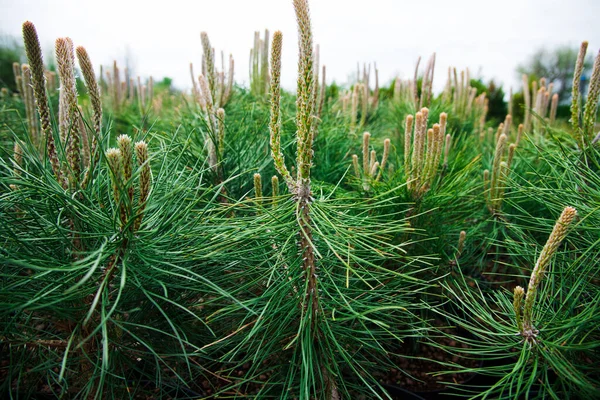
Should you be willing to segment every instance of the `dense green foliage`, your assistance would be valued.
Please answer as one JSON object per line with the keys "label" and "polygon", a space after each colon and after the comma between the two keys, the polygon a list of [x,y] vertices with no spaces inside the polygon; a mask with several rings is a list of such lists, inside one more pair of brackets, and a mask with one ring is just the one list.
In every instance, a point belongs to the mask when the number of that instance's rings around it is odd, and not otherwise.
{"label": "dense green foliage", "polygon": [[[139,97],[115,107],[105,89],[103,127],[95,134],[89,95],[79,97],[86,134],[98,139],[99,164],[89,184],[61,185],[53,173],[44,144],[37,146],[27,124],[24,99],[11,95],[0,98],[0,394],[7,398],[269,398],[310,399],[390,398],[391,369],[416,380],[414,369],[400,367],[400,360],[424,360],[424,348],[440,351],[427,373],[464,398],[538,399],[595,398],[600,395],[600,271],[600,152],[597,144],[580,148],[565,122],[542,119],[517,139],[517,118],[503,132],[494,133],[506,110],[501,89],[477,87],[491,96],[489,114],[499,119],[484,124],[475,108],[453,116],[454,100],[440,95],[413,117],[417,122],[426,113],[425,128],[440,120],[428,133],[423,185],[415,188],[415,163],[405,151],[405,121],[418,110],[414,103],[396,100],[392,89],[383,89],[362,130],[354,132],[340,98],[344,87],[327,86],[313,148],[311,193],[289,193],[273,162],[269,140],[271,105],[267,96],[237,86],[225,108],[223,144],[207,113],[192,96],[172,92],[167,83],[154,86],[153,101],[142,108]],[[525,286],[562,210],[569,205],[579,214],[550,261],[533,306],[534,340],[519,328],[519,307],[513,307],[513,289]],[[288,166],[293,165],[297,142],[296,97],[284,91],[281,100],[281,148]],[[111,162],[125,135],[148,144],[149,162],[137,152],[130,177]],[[67,174],[72,172],[71,150],[61,135],[58,93],[49,90],[53,133],[60,165]],[[452,381],[457,372],[489,378],[479,387]],[[314,293],[306,268],[306,242],[315,258]],[[432,140],[440,131],[447,155],[431,162],[437,144]],[[143,185],[150,164],[150,193],[145,201]],[[210,148],[217,148],[217,165],[210,165]],[[385,138],[391,143],[383,166]],[[363,130],[372,134],[365,148]],[[361,166],[354,170],[353,154]],[[484,182],[484,170],[492,177]]]}

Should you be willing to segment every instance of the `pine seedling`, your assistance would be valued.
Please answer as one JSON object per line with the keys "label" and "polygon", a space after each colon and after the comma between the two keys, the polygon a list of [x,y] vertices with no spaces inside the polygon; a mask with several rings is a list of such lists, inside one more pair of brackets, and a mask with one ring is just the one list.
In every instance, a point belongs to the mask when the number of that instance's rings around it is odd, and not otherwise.
{"label": "pine seedling", "polygon": [[118,113],[121,105],[121,91],[120,70],[117,64],[117,60],[113,60],[112,77],[108,71],[107,72],[111,88],[111,92],[113,107]]}
{"label": "pine seedling", "polygon": [[370,163],[369,156],[370,152],[369,148],[370,144],[370,136],[371,136],[369,132],[364,132],[363,134],[362,149],[362,156],[363,174],[367,175],[370,171]]}
{"label": "pine seedling", "polygon": [[267,90],[269,85],[270,76],[269,75],[269,66],[268,62],[269,50],[269,44],[270,38],[268,29],[265,29],[264,34],[264,38],[261,42],[262,46],[260,50],[261,51],[260,62],[260,69],[261,81],[260,79],[261,90]]}
{"label": "pine seedling", "polygon": [[234,67],[234,62],[232,56],[230,55],[229,69],[228,74],[227,84],[225,84],[225,72],[224,70],[220,72],[216,69],[215,63],[216,63],[214,51],[210,43],[207,32],[201,32],[201,40],[203,51],[202,74],[207,80],[209,92],[215,109],[225,106],[231,97],[233,81]]}
{"label": "pine seedling", "polygon": [[358,109],[359,99],[359,93],[361,85],[357,83],[354,87],[351,98],[350,119],[350,131],[354,133],[356,129]]}
{"label": "pine seedling", "polygon": [[[449,70],[447,82],[444,97],[447,101],[451,101],[452,113],[462,118],[473,118],[479,122],[480,134],[483,129],[488,109],[488,100],[484,92],[477,97],[477,90],[470,85],[471,79],[469,70],[460,71],[460,81],[458,78],[458,73],[455,67],[452,75]],[[428,96],[431,97],[430,93]]]}
{"label": "pine seedling", "polygon": [[427,107],[429,106],[432,98],[432,91],[433,77],[435,65],[435,58],[436,54],[434,52],[428,61],[422,81],[421,92],[419,103],[418,103],[420,108]]}
{"label": "pine seedling", "polygon": [[518,146],[522,137],[523,132],[524,128],[524,124],[519,124],[518,127],[517,131],[517,135],[515,143]]}
{"label": "pine seedling", "polygon": [[274,165],[276,170],[283,178],[290,192],[293,193],[296,191],[296,185],[285,164],[285,159],[281,149],[281,144],[280,140],[281,130],[280,99],[280,84],[281,62],[282,36],[281,31],[276,31],[273,36],[272,50],[271,55],[271,77],[270,100],[270,124],[269,122],[271,155],[274,161]]}
{"label": "pine seedling", "polygon": [[73,191],[79,185],[81,172],[81,136],[79,120],[80,116],[77,101],[77,95],[75,78],[74,73],[74,52],[73,43],[70,38],[60,38],[56,40],[56,56],[61,87],[59,107],[59,124],[60,136],[67,151],[67,155],[69,166],[69,182]]}
{"label": "pine seedling", "polygon": [[[508,145],[508,151],[506,151],[508,138],[506,134],[502,133],[499,127],[496,143],[491,174],[491,178],[488,186],[488,178],[490,174],[486,169],[484,176],[484,194],[488,208],[492,214],[496,214],[500,212],[501,206],[504,196],[506,182],[507,182],[517,145],[515,143]],[[505,161],[505,153],[507,153]]]}
{"label": "pine seedling", "polygon": [[503,129],[503,133],[508,137],[510,137],[510,133],[512,124],[512,116],[509,114],[507,114],[505,118]]}
{"label": "pine seedling", "polygon": [[218,131],[216,112],[208,80],[202,75],[200,75],[199,80],[201,92],[206,106],[205,114],[206,122],[210,129],[209,134],[205,136],[205,141],[207,145],[209,165],[212,170],[216,171],[218,161],[217,148],[213,137]]}
{"label": "pine seedling", "polygon": [[[318,282],[316,272],[316,258],[313,243],[312,225],[310,212],[312,200],[310,171],[312,166],[313,140],[316,134],[315,113],[315,97],[313,43],[308,3],[307,0],[293,0],[299,31],[299,57],[298,68],[296,114],[297,160],[296,164],[297,176],[293,179],[286,168],[280,146],[281,119],[280,114],[280,89],[281,47],[282,37],[281,32],[275,32],[272,45],[271,64],[271,106],[270,133],[271,151],[276,169],[284,178],[297,205],[297,218],[299,239],[298,243],[305,281],[305,292],[300,301],[303,311],[310,314],[310,335],[316,339],[319,335],[316,323],[320,319],[321,307],[319,300]],[[334,379],[327,371],[323,362],[321,363],[324,384],[333,399],[338,395]]]}
{"label": "pine seedling", "polygon": [[222,159],[224,155],[224,150],[225,128],[224,122],[225,116],[225,112],[223,108],[219,108],[216,113],[217,123],[217,135],[218,151],[219,159]]}
{"label": "pine seedling", "polygon": [[18,140],[16,140],[14,144],[13,153],[13,158],[15,165],[13,172],[14,176],[17,177],[21,175],[21,171],[23,164],[23,150]]}
{"label": "pine seedling", "polygon": [[554,124],[556,120],[556,116],[558,105],[558,99],[559,101],[558,93],[556,93],[552,95],[550,111],[549,120],[550,124]]}
{"label": "pine seedling", "polygon": [[538,91],[538,82],[534,80],[534,81],[531,82],[531,106],[533,110],[535,110],[537,103],[538,97],[537,99]]}
{"label": "pine seedling", "polygon": [[[541,78],[539,82],[539,87],[534,98],[534,111],[538,118],[533,120],[534,131],[538,131],[543,134],[544,132],[540,127],[540,120],[545,120],[547,115],[551,97],[551,90],[553,85],[546,87],[546,82],[545,78]],[[534,82],[535,83],[534,88],[538,83]]]}
{"label": "pine seedling", "polygon": [[327,66],[323,65],[322,70],[322,79],[321,88],[319,96],[318,107],[317,115],[320,121],[322,114],[323,106],[325,101],[327,85],[326,87],[326,67]]}
{"label": "pine seedling", "polygon": [[[21,176],[21,170],[23,166],[23,151],[21,145],[17,139],[14,144],[13,151],[13,158],[14,162],[13,173],[13,177],[17,177]],[[18,186],[14,184],[10,184],[10,187],[13,191],[18,189]]]}
{"label": "pine seedling", "polygon": [[67,182],[63,175],[57,153],[51,124],[49,104],[46,92],[45,78],[42,52],[39,40],[34,24],[28,21],[23,24],[23,35],[26,53],[31,71],[31,76],[38,113],[40,117],[40,124],[42,133],[46,143],[46,151],[52,167],[52,169],[57,180],[63,187],[67,187]]}
{"label": "pine seedling", "polygon": [[[504,123],[500,123],[496,130],[495,139],[494,137],[494,141],[496,144],[501,134],[503,134],[504,130]],[[506,135],[507,137],[509,136],[507,135]]]}
{"label": "pine seedling", "polygon": [[476,99],[476,108],[479,113],[479,129],[482,134],[485,130],[485,122],[489,109],[489,99],[485,97],[485,93],[483,93],[478,97]]}
{"label": "pine seedling", "polygon": [[516,144],[512,143],[508,149],[508,153],[506,161],[502,161],[500,164],[500,186],[496,188],[495,194],[496,198],[495,204],[495,210],[500,210],[504,197],[505,190],[512,161],[513,160],[516,148]]}
{"label": "pine seedling", "polygon": [[414,123],[414,135],[411,135],[412,123],[412,116],[408,116],[405,122],[405,141],[404,146],[405,150],[404,159],[405,173],[407,181],[407,188],[412,197],[415,199],[421,198],[431,187],[437,175],[444,145],[444,138],[449,145],[450,140],[446,138],[446,133],[447,113],[440,114],[440,119],[438,124],[434,124],[431,129],[427,129],[429,109],[424,108],[415,114]]}
{"label": "pine seedling", "polygon": [[[134,151],[139,172],[138,183],[139,193],[138,200],[137,215],[131,228],[135,232],[139,229],[144,213],[151,186],[151,170],[149,162],[149,157],[147,145],[144,141],[140,141],[133,145],[131,139],[128,135],[120,135],[117,139],[118,148],[111,148],[106,152],[106,156],[111,173],[111,177],[113,188],[113,198],[119,210],[119,215],[122,228],[126,227],[129,222],[134,210],[134,193],[135,189],[133,173],[133,165]],[[123,198],[124,194],[128,198]]]}
{"label": "pine seedling", "polygon": [[296,118],[298,143],[297,160],[297,165],[298,181],[297,185],[299,198],[308,203],[310,196],[310,169],[312,166],[312,147],[314,135],[314,96],[313,43],[308,4],[307,0],[294,0],[294,6],[299,27],[299,45],[300,55],[296,107],[297,105]]}
{"label": "pine seedling", "polygon": [[256,96],[263,96],[268,94],[270,82],[269,67],[269,30],[265,30],[264,35],[264,39],[260,39],[260,32],[256,31],[254,34],[254,45],[250,52],[250,92]]}
{"label": "pine seedling", "polygon": [[136,88],[135,81],[132,76],[131,78],[130,76],[128,83],[128,96],[127,98],[130,103],[134,101],[136,94]]}
{"label": "pine seedling", "polygon": [[502,156],[503,156],[507,139],[507,135],[501,134],[498,138],[496,144],[496,148],[494,154],[490,185],[489,202],[491,212],[497,211],[494,206],[500,178],[501,172],[500,167],[502,160]]}
{"label": "pine seedling", "polygon": [[353,153],[352,157],[352,161],[353,169],[355,176],[360,177],[361,175],[361,173],[359,165],[359,160],[357,155]]}
{"label": "pine seedling", "polygon": [[367,119],[367,115],[369,111],[369,91],[368,80],[361,85],[361,89],[359,98],[361,103],[361,118],[359,124],[361,128],[365,126]]}
{"label": "pine seedling", "polygon": [[369,151],[371,133],[367,132],[363,132],[362,151],[362,172],[359,167],[359,160],[356,154],[352,154],[352,164],[355,175],[357,179],[362,180],[363,189],[368,192],[371,187],[371,182],[380,180],[382,175],[383,170],[387,164],[391,145],[390,139],[384,139],[384,149],[381,162],[377,161],[376,151],[374,150]]}
{"label": "pine seedling", "polygon": [[[363,66],[362,78],[359,72],[357,75],[357,81],[354,86],[351,99],[350,128],[351,132],[355,132],[356,129],[360,129],[364,127],[369,116],[373,114],[377,109],[379,105],[379,83],[378,70],[375,63],[373,68],[375,75],[375,86],[373,92],[369,86],[370,78],[371,64],[369,64],[367,70],[367,65]],[[359,107],[361,111],[360,113],[361,117],[359,122],[358,120],[358,113]],[[324,80],[322,85],[325,85]]]}
{"label": "pine seedling", "polygon": [[113,194],[113,199],[119,211],[121,227],[125,226],[127,222],[127,216],[124,202],[121,198],[121,189],[123,186],[123,164],[121,151],[116,148],[111,148],[106,151],[106,156],[111,174]]}
{"label": "pine seedling", "polygon": [[232,95],[233,91],[234,76],[235,68],[235,63],[232,55],[230,53],[229,60],[229,68],[227,76],[227,84],[224,90],[224,94],[220,104],[222,106],[226,105],[229,101]]}
{"label": "pine seedling", "polygon": [[133,146],[131,138],[127,135],[121,135],[117,138],[117,142],[121,155],[122,168],[123,184],[127,187],[128,199],[127,206],[129,207],[133,201],[133,195],[134,189],[131,181],[132,177],[133,167]]}
{"label": "pine seedling", "polygon": [[216,179],[220,184],[223,180],[223,171],[219,164],[219,160],[223,158],[224,152],[224,148],[225,128],[224,124],[225,112],[222,108],[217,108],[211,93],[209,82],[204,75],[200,75],[198,79],[199,85],[199,91],[198,95],[201,100],[202,113],[209,131],[205,132],[204,139],[208,154],[208,162],[211,169],[216,175]]}
{"label": "pine seedling", "polygon": [[[538,258],[535,266],[531,274],[524,303],[522,324],[517,323],[519,329],[519,333],[529,345],[537,344],[537,338],[539,331],[534,327],[533,312],[533,308],[537,291],[546,271],[550,261],[567,235],[569,228],[574,221],[577,215],[577,210],[572,207],[565,207],[555,225],[547,241]],[[522,298],[522,290],[515,289],[515,304],[517,303],[518,297]],[[518,306],[515,305],[515,310],[518,319],[517,309],[520,309],[520,300]]]}
{"label": "pine seedling", "polygon": [[460,232],[459,237],[457,248],[456,258],[459,258],[462,253],[464,249],[466,237],[466,230],[465,232],[464,230]]}
{"label": "pine seedling", "polygon": [[395,78],[393,90],[394,95],[393,99],[396,104],[410,104],[414,106],[414,84],[413,80],[407,80],[403,81],[399,78]]}
{"label": "pine seedling", "polygon": [[450,134],[447,134],[445,138],[444,154],[443,169],[444,171],[447,170],[448,166],[449,151],[452,144],[452,138]]}
{"label": "pine seedling", "polygon": [[154,85],[154,81],[152,76],[149,76],[148,80],[147,89],[147,98],[149,103],[152,103],[154,96],[154,89],[153,91]]}
{"label": "pine seedling", "polygon": [[402,81],[399,76],[394,79],[393,90],[392,88],[394,102],[399,103],[400,103],[401,96],[402,92]]}
{"label": "pine seedling", "polygon": [[78,114],[82,117],[78,118],[79,127],[79,131],[81,134],[81,151],[82,165],[87,167],[89,170],[90,156],[90,151],[89,136],[82,116],[84,115],[82,106],[78,104]]}
{"label": "pine seedling", "polygon": [[412,145],[412,138],[413,122],[414,118],[413,115],[407,115],[405,122],[404,145],[404,168],[405,174],[409,175],[410,173],[412,163],[410,158]]}
{"label": "pine seedling", "polygon": [[580,97],[581,91],[580,87],[581,77],[583,72],[586,53],[587,52],[588,42],[584,40],[580,47],[577,60],[575,67],[574,76],[572,86],[572,97],[570,109],[571,113],[571,123],[581,149],[583,147],[583,143],[580,132],[581,126],[580,118],[581,112],[581,102]]}
{"label": "pine seedling", "polygon": [[146,86],[142,84],[141,77],[137,76],[137,81],[138,104],[140,114],[143,114],[146,108]]}
{"label": "pine seedling", "polygon": [[22,77],[22,96],[25,107],[27,123],[30,138],[35,147],[39,148],[40,144],[39,132],[36,120],[36,116],[34,96],[31,78],[31,71],[29,65],[25,64],[21,65]]}
{"label": "pine seedling", "polygon": [[419,104],[418,83],[418,72],[421,59],[421,56],[419,56],[416,63],[413,80],[412,84],[413,96],[413,100],[415,108],[417,108]]}
{"label": "pine seedling", "polygon": [[58,83],[57,76],[56,72],[47,70],[45,71],[46,81],[46,87],[47,91],[51,94],[55,93],[58,89]]}
{"label": "pine seedling", "polygon": [[[410,182],[407,179],[407,187],[411,193],[415,193],[415,188],[419,186],[419,180],[422,169],[424,154],[424,147],[427,124],[428,109],[425,108],[415,114],[415,125],[412,146],[411,167],[404,173],[409,175]],[[405,154],[405,157],[409,157],[409,154]]]}
{"label": "pine seedling", "polygon": [[100,154],[98,150],[98,141],[101,140],[102,118],[102,103],[99,84],[98,85],[91,60],[85,48],[79,45],[76,50],[78,60],[86,85],[92,108],[93,131],[88,168],[85,175],[82,183],[82,187],[86,187],[92,179],[94,174],[95,168],[99,161]]}
{"label": "pine seedling", "polygon": [[525,112],[523,124],[525,130],[529,131],[531,126],[531,109],[532,105],[531,96],[528,77],[526,74],[522,74],[523,92],[525,104]]}
{"label": "pine seedling", "polygon": [[490,174],[488,169],[485,169],[483,172],[483,184],[484,194],[486,197],[486,202],[489,195],[490,185]]}
{"label": "pine seedling", "polygon": [[21,82],[22,77],[20,67],[21,69],[19,62],[13,62],[12,67],[14,80],[16,85],[17,90],[21,93],[22,89],[22,80]]}
{"label": "pine seedling", "polygon": [[262,179],[260,174],[259,173],[255,173],[253,177],[254,188],[255,194],[255,203],[259,206],[263,205],[262,204],[262,196],[263,198],[262,189]]}
{"label": "pine seedling", "polygon": [[525,292],[522,286],[518,286],[514,288],[513,302],[513,306],[515,314],[515,318],[517,323],[517,327],[519,332],[523,332],[522,309],[522,305]]}
{"label": "pine seedling", "polygon": [[196,103],[199,104],[202,109],[204,109],[206,105],[203,105],[203,99],[201,95],[197,80],[196,81],[196,76],[194,72],[193,63],[190,63],[189,67],[190,69],[190,73],[192,85],[192,96]]}
{"label": "pine seedling", "polygon": [[144,141],[138,141],[135,145],[136,158],[139,170],[139,204],[137,217],[134,226],[134,231],[138,231],[141,224],[150,190],[151,182],[151,168],[149,162],[149,157],[147,145]]}
{"label": "pine seedling", "polygon": [[583,116],[583,130],[582,134],[586,142],[591,142],[594,136],[594,127],[596,120],[599,98],[600,100],[600,51],[595,59],[591,77],[585,106]]}
{"label": "pine seedling", "polygon": [[376,182],[380,180],[383,172],[387,164],[387,159],[388,161],[390,151],[391,143],[390,139],[386,138],[384,141],[384,148],[381,162],[379,166],[379,170],[376,178]]}

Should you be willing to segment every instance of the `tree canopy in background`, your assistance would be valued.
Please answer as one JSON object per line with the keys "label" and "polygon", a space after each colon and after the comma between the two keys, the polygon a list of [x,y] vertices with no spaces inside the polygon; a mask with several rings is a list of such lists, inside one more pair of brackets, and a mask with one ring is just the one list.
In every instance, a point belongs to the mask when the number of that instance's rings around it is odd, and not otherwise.
{"label": "tree canopy in background", "polygon": [[[554,82],[554,91],[559,94],[559,102],[567,102],[570,98],[570,93],[572,89],[572,81],[579,49],[578,46],[562,46],[554,49],[541,48],[535,51],[525,63],[517,67],[518,74],[528,74],[530,81],[537,80],[544,77],[550,82]],[[592,54],[587,56],[585,61],[582,79],[589,80],[589,73],[591,69],[593,60]],[[586,85],[582,83],[581,90],[583,91]]]}

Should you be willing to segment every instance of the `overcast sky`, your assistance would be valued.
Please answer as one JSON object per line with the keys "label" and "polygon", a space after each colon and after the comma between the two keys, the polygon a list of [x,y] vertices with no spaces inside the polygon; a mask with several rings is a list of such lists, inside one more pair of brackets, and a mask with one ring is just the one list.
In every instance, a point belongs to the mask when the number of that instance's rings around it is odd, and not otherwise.
{"label": "overcast sky", "polygon": [[[473,75],[480,74],[486,81],[492,78],[508,87],[519,85],[514,69],[539,47],[545,46],[549,48],[566,44],[576,46],[583,40],[589,40],[589,52],[595,55],[600,47],[600,0],[454,0],[411,1],[397,0],[310,0],[314,40],[321,46],[321,63],[327,65],[328,82],[344,83],[356,69],[356,62],[377,62],[382,84],[388,83],[394,76],[410,77],[418,57],[428,58],[431,53],[437,52],[435,88],[441,89],[445,83],[448,66],[471,69]],[[21,24],[27,19],[35,23],[43,46],[50,51],[57,37],[70,36],[76,44],[86,47],[95,65],[110,65],[115,58],[122,63],[129,53],[137,75],[159,78],[170,76],[179,88],[190,88],[189,62],[194,62],[198,72],[201,58],[200,31],[207,31],[215,50],[233,54],[236,64],[236,82],[248,84],[248,60],[255,30],[281,30],[283,34],[283,54],[282,81],[285,88],[294,89],[297,66],[297,35],[292,0],[177,0],[155,1],[104,0],[100,1],[51,0],[0,0],[0,33],[20,36]]]}

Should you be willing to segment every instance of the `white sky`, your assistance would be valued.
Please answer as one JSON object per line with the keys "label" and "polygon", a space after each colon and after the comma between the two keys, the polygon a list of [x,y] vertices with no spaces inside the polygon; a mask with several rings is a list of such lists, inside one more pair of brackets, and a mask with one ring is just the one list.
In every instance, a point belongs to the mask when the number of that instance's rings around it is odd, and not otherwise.
{"label": "white sky", "polygon": [[[412,75],[419,54],[426,60],[433,51],[437,53],[435,86],[439,91],[445,83],[448,66],[469,67],[473,75],[480,73],[486,81],[492,78],[505,84],[505,92],[511,84],[516,88],[518,84],[515,68],[537,48],[569,44],[577,47],[581,41],[588,40],[590,44],[588,51],[595,55],[600,45],[600,0],[432,0],[428,1],[380,0],[310,0],[314,40],[321,46],[321,63],[327,65],[328,82],[344,83],[356,69],[356,62],[377,62],[381,84],[388,83],[396,75],[407,77]],[[168,75],[179,88],[190,88],[189,62],[193,61],[198,72],[201,58],[200,31],[207,31],[217,52],[233,53],[236,64],[235,82],[248,84],[248,60],[255,30],[281,30],[283,34],[282,84],[286,89],[295,89],[297,46],[296,23],[291,0],[168,0],[164,1],[100,0],[91,1],[61,0],[0,0],[0,34],[20,35],[22,23],[27,19],[35,23],[44,48],[50,52],[57,37],[70,36],[76,44],[86,47],[96,67],[100,64],[109,65],[115,58],[123,64],[127,51],[131,54],[136,74],[144,76],[153,75],[156,80]]]}

